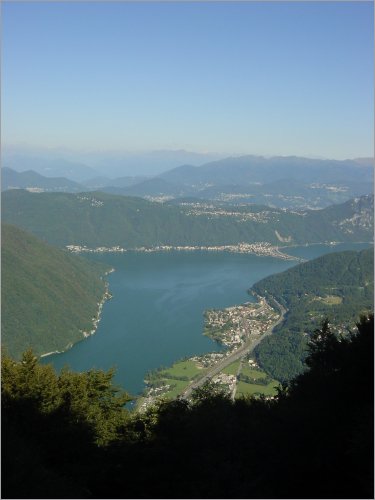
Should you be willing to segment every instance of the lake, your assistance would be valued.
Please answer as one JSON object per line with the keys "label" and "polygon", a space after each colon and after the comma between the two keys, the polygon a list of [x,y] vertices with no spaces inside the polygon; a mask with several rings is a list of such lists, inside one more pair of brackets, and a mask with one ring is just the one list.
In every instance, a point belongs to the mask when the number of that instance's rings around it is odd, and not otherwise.
{"label": "lake", "polygon": [[[106,369],[116,367],[115,382],[133,395],[140,393],[144,387],[143,379],[146,372],[163,366],[167,366],[184,357],[220,350],[221,346],[202,335],[204,309],[222,308],[254,300],[246,291],[255,283],[265,277],[296,265],[296,261],[288,261],[248,254],[233,254],[221,252],[179,252],[155,253],[93,254],[89,258],[103,262],[116,269],[108,278],[110,291],[114,297],[104,305],[102,316],[96,334],[77,344],[67,352],[42,358],[43,364],[52,363],[58,371],[65,365],[76,371],[83,371],[93,368]],[[341,244],[336,246],[315,245],[289,248],[288,253],[307,259],[311,259],[328,252],[367,248],[369,244]]]}

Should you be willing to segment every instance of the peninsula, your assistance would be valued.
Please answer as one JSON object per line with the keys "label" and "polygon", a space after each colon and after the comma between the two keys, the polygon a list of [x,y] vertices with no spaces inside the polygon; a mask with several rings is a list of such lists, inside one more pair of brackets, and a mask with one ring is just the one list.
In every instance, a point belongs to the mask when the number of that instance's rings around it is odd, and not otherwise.
{"label": "peninsula", "polygon": [[252,368],[251,374],[257,385],[256,379],[267,380],[265,385],[257,387],[258,394],[262,394],[265,387],[265,393],[272,394],[273,386],[277,385],[277,381],[267,377],[266,373],[260,370],[256,362],[251,358],[251,354],[255,348],[264,338],[272,333],[274,328],[282,322],[287,311],[283,306],[274,300],[276,308],[272,307],[264,297],[257,296],[257,302],[244,304],[219,310],[209,310],[204,313],[205,323],[203,334],[228,347],[225,351],[208,353],[200,356],[194,356],[176,363],[171,368],[158,370],[147,375],[145,381],[147,387],[143,396],[139,400],[137,406],[139,410],[143,411],[153,404],[159,397],[173,398],[177,397],[189,399],[193,390],[203,385],[206,381],[210,380],[230,393],[234,399],[238,383],[242,380],[240,376],[245,358]]}

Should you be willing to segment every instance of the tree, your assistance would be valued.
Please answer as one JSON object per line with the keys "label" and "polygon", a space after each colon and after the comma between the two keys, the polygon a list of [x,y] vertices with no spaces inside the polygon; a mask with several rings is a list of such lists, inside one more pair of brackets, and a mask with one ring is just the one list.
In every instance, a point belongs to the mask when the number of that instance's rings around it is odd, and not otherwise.
{"label": "tree", "polygon": [[191,398],[193,404],[198,404],[206,402],[209,400],[230,400],[230,395],[218,382],[214,382],[210,379],[205,382],[202,386],[196,388],[192,391]]}

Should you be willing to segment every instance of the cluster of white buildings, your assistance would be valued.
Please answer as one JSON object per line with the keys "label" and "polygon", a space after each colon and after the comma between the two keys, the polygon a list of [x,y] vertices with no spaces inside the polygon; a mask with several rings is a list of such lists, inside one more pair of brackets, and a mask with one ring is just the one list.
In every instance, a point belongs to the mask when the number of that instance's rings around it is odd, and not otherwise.
{"label": "cluster of white buildings", "polygon": [[229,350],[224,352],[217,353],[213,352],[214,353],[208,353],[198,356],[191,357],[190,360],[195,362],[198,368],[206,368],[210,366],[211,366],[224,358],[230,354]]}
{"label": "cluster of white buildings", "polygon": [[78,196],[77,195],[77,199],[81,201],[89,201],[92,207],[100,207],[104,205],[104,202],[95,198],[86,196],[80,196],[82,195]]}
{"label": "cluster of white buildings", "polygon": [[90,248],[84,245],[83,246],[79,245],[66,245],[66,248],[73,253],[81,253],[85,252],[90,253],[106,253],[104,252],[120,253],[127,252],[127,250],[119,246],[108,247],[104,247],[104,246],[94,248]]}
{"label": "cluster of white buildings", "polygon": [[243,222],[251,220],[260,223],[268,223],[270,211],[254,212],[248,212],[232,211],[219,208],[212,206],[209,208],[201,205],[196,208],[195,207],[185,213],[189,216],[208,216],[209,218],[224,217],[231,217]]}
{"label": "cluster of white buildings", "polygon": [[212,382],[220,384],[221,386],[225,386],[230,394],[233,394],[235,390],[236,386],[237,380],[235,375],[228,375],[224,373],[220,373],[218,374],[212,378]]}
{"label": "cluster of white buildings", "polygon": [[250,253],[261,256],[270,256],[280,258],[286,260],[298,260],[298,258],[282,253],[278,248],[273,246],[267,242],[245,243],[244,242],[233,245],[207,246],[184,246],[158,245],[150,247],[145,247],[145,246],[128,249],[122,247],[118,245],[110,247],[101,246],[94,248],[90,248],[85,245],[67,245],[66,248],[73,253],[80,253],[84,252],[99,253],[111,252],[112,253],[123,253],[129,251],[148,253],[170,251],[211,251],[220,252],[243,253]]}
{"label": "cluster of white buildings", "polygon": [[279,314],[266,302],[263,297],[258,304],[247,304],[228,308],[220,310],[214,310],[206,311],[205,318],[206,327],[205,331],[206,335],[213,337],[229,347],[234,348],[238,347],[245,342],[250,335],[254,336],[258,336],[265,332],[278,318]]}
{"label": "cluster of white buildings", "polygon": [[93,326],[91,330],[89,331],[82,331],[81,329],[81,334],[82,332],[84,338],[86,338],[95,333],[98,326],[98,324],[101,318],[102,309],[105,302],[111,298],[112,298],[112,296],[108,289],[108,284],[106,284],[105,287],[105,292],[100,302],[97,303],[98,308],[97,315],[92,318]]}

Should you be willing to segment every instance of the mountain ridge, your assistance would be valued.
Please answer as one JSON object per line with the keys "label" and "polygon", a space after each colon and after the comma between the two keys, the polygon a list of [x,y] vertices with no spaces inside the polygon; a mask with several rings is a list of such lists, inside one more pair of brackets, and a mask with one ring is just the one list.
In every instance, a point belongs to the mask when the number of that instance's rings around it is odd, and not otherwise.
{"label": "mountain ridge", "polygon": [[373,196],[366,196],[324,209],[299,212],[250,206],[217,208],[205,205],[197,207],[155,203],[140,198],[120,196],[99,192],[73,194],[65,193],[32,193],[22,190],[11,190],[3,193],[2,200],[3,221],[19,226],[54,245],[61,246],[71,245],[102,246],[110,247],[118,245],[127,248],[161,245],[226,245],[242,243],[267,242],[273,245],[286,246],[280,238],[287,238],[288,245],[337,241],[373,241]]}

